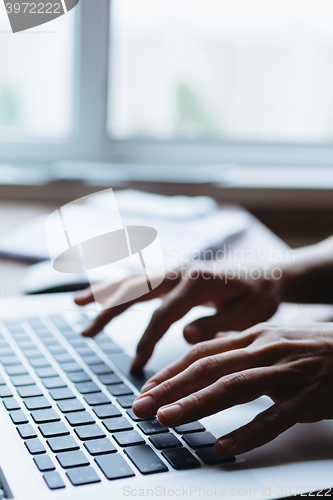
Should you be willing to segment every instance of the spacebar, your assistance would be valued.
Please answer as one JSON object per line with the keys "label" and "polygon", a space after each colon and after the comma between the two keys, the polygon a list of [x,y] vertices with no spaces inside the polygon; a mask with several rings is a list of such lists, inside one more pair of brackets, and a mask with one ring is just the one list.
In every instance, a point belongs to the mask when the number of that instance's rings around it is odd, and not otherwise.
{"label": "spacebar", "polygon": [[148,374],[143,371],[137,372],[132,372],[130,368],[132,360],[128,355],[124,354],[114,354],[108,356],[110,360],[129,381],[130,381],[139,391],[146,381],[150,378]]}

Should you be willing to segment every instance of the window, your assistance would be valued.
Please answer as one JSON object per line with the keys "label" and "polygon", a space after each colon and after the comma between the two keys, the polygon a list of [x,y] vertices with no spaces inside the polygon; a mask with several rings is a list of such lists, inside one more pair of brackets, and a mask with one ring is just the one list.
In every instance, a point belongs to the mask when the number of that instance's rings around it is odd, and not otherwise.
{"label": "window", "polygon": [[73,89],[74,67],[75,11],[71,12],[47,24],[25,32],[12,34],[3,2],[0,2],[0,63],[1,67],[0,78],[0,132],[2,139],[13,140],[34,140],[57,139],[69,137],[73,132],[74,121],[73,116]]}
{"label": "window", "polygon": [[59,160],[86,159],[106,162],[175,165],[202,165],[232,162],[258,164],[333,165],[333,4],[331,0],[166,0],[82,0],[73,10],[48,24],[22,33],[11,34],[3,4],[0,0],[0,161],[18,161],[51,162]]}
{"label": "window", "polygon": [[227,141],[278,142],[295,143],[299,142],[324,143],[333,141],[333,4],[331,0],[224,0],[113,0],[111,21],[111,62],[109,84],[108,133],[114,139],[211,139]]}

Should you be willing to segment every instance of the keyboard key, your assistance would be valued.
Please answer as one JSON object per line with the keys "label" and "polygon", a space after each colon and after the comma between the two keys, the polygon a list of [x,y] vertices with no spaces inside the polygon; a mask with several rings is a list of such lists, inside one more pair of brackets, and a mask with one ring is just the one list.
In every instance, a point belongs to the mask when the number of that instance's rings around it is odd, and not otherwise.
{"label": "keyboard key", "polygon": [[22,410],[17,410],[9,413],[10,416],[12,420],[15,425],[25,424],[29,422],[29,421],[25,414]]}
{"label": "keyboard key", "polygon": [[20,359],[16,356],[10,356],[6,357],[0,356],[0,363],[5,367],[19,365],[21,365],[21,363]]}
{"label": "keyboard key", "polygon": [[53,355],[58,354],[63,354],[67,353],[66,349],[58,342],[56,344],[48,345],[48,348],[49,352],[53,354]]}
{"label": "keyboard key", "polygon": [[109,336],[105,333],[104,332],[100,332],[95,338],[94,336],[94,342],[95,340],[96,344],[104,344],[110,342],[111,342],[111,340]]}
{"label": "keyboard key", "polygon": [[43,477],[46,483],[51,490],[61,489],[66,487],[65,484],[58,473],[59,472],[47,472],[47,473],[43,475]]}
{"label": "keyboard key", "polygon": [[121,396],[117,398],[117,402],[124,408],[126,409],[128,408],[132,408],[133,401],[138,397],[133,394],[134,395],[125,396]]}
{"label": "keyboard key", "polygon": [[132,409],[128,409],[126,412],[131,419],[136,422],[142,421],[146,420],[140,418],[135,415]]}
{"label": "keyboard key", "polygon": [[98,406],[93,408],[94,413],[96,414],[98,418],[102,419],[114,417],[118,417],[122,416],[122,414],[118,409],[117,407],[111,404],[107,405]]}
{"label": "keyboard key", "polygon": [[70,339],[68,340],[71,345],[75,348],[80,347],[87,347],[88,345],[86,341],[85,342],[81,336],[79,336],[74,339]]}
{"label": "keyboard key", "polygon": [[70,363],[75,362],[74,358],[67,352],[63,353],[57,354],[54,354],[54,358],[59,364],[64,363]]}
{"label": "keyboard key", "polygon": [[123,353],[123,351],[120,347],[113,343],[108,343],[110,344],[104,344],[100,346],[100,347],[105,354],[109,355]]}
{"label": "keyboard key", "polygon": [[70,414],[66,415],[66,419],[71,426],[77,426],[90,424],[94,424],[95,422],[94,418],[86,411],[82,411],[84,412],[77,412]]}
{"label": "keyboard key", "polygon": [[90,454],[90,455],[94,456],[116,452],[117,450],[110,440],[106,438],[102,439],[99,439],[91,440],[84,442],[84,446]]}
{"label": "keyboard key", "polygon": [[3,403],[5,407],[8,411],[16,410],[20,410],[21,408],[17,401],[14,397],[10,397],[3,400]]}
{"label": "keyboard key", "polygon": [[101,392],[101,389],[93,382],[86,382],[84,383],[79,383],[75,386],[78,391],[82,394],[91,394]]}
{"label": "keyboard key", "polygon": [[45,409],[47,410],[42,410],[32,411],[31,415],[33,419],[36,424],[41,424],[55,422],[60,421],[60,417],[54,409]]}
{"label": "keyboard key", "polygon": [[145,441],[141,435],[136,431],[129,431],[125,432],[119,432],[117,433],[113,436],[116,441],[119,445],[123,447],[137,445],[145,444]]}
{"label": "keyboard key", "polygon": [[42,455],[44,456],[34,458],[34,461],[38,468],[41,472],[46,472],[51,470],[55,470],[55,468],[51,459],[48,455]]}
{"label": "keyboard key", "polygon": [[176,427],[173,429],[179,434],[185,434],[195,432],[206,431],[205,427],[199,422],[196,421],[188,424],[184,424]]}
{"label": "keyboard key", "polygon": [[99,364],[93,365],[89,368],[97,375],[104,375],[113,374],[113,372],[110,368],[109,366],[104,363]]}
{"label": "keyboard key", "polygon": [[17,430],[22,439],[28,439],[37,438],[37,435],[34,429],[31,424],[24,424],[26,425],[21,425],[17,427]]}
{"label": "keyboard key", "polygon": [[236,457],[225,457],[218,454],[214,447],[208,447],[210,448],[205,448],[199,449],[196,453],[203,462],[208,465],[214,465],[234,462],[236,459]]}
{"label": "keyboard key", "polygon": [[42,339],[42,343],[43,342],[45,346],[49,347],[50,346],[61,345],[59,341],[57,340],[52,336],[53,337],[47,337]]}
{"label": "keyboard key", "polygon": [[4,347],[0,348],[0,356],[2,357],[11,356],[15,356],[15,352],[9,347]]}
{"label": "keyboard key", "polygon": [[206,432],[193,433],[183,436],[183,440],[193,449],[197,449],[210,446],[214,446],[216,439],[211,433],[206,431]]}
{"label": "keyboard key", "polygon": [[91,377],[85,372],[83,371],[77,371],[79,372],[68,373],[68,377],[71,381],[71,382],[75,383],[88,382],[92,381]]}
{"label": "keyboard key", "polygon": [[118,453],[111,455],[106,455],[95,458],[96,463],[100,468],[108,480],[114,480],[122,478],[131,477],[135,476],[135,475],[130,467],[121,455]]}
{"label": "keyboard key", "polygon": [[113,418],[110,418],[103,421],[103,424],[109,432],[113,433],[121,431],[131,430],[134,428],[133,427],[128,420],[124,417],[117,417]]}
{"label": "keyboard key", "polygon": [[1,374],[0,377],[0,386],[6,385],[6,384],[5,380],[1,377]]}
{"label": "keyboard key", "polygon": [[66,474],[71,482],[74,486],[79,486],[89,484],[96,483],[101,481],[94,469],[91,467],[82,467],[82,468],[70,470]]}
{"label": "keyboard key", "polygon": [[50,403],[47,399],[46,397],[42,396],[43,397],[29,398],[23,401],[28,410],[33,411],[33,410],[46,409],[51,408],[51,404]]}
{"label": "keyboard key", "polygon": [[66,469],[69,468],[84,466],[89,466],[90,463],[82,451],[72,451],[74,452],[69,452],[58,454],[56,457],[61,466]]}
{"label": "keyboard key", "polygon": [[25,441],[25,445],[30,453],[30,454],[34,455],[41,454],[45,453],[46,451],[42,443],[39,439],[33,439]]}
{"label": "keyboard key", "polygon": [[65,363],[61,364],[61,367],[64,372],[67,373],[81,372],[82,371],[82,367],[77,363],[76,362],[72,362],[70,363]]}
{"label": "keyboard key", "polygon": [[83,440],[94,439],[98,439],[102,438],[106,436],[103,430],[96,424],[92,424],[94,425],[88,425],[80,427],[76,427],[75,430],[76,435],[78,436],[80,440],[85,441]]}
{"label": "keyboard key", "polygon": [[29,360],[31,366],[36,369],[41,368],[51,367],[51,366],[48,360],[44,357],[40,358],[32,359]]}
{"label": "keyboard key", "polygon": [[147,445],[142,446],[137,446],[130,448],[126,448],[125,451],[126,454],[142,474],[150,474],[154,473],[165,472],[169,470],[166,466],[154,451]]}
{"label": "keyboard key", "polygon": [[76,346],[75,349],[77,353],[81,356],[90,356],[95,355],[95,352],[90,348],[86,345],[87,346]]}
{"label": "keyboard key", "polygon": [[95,355],[87,356],[82,356],[83,361],[88,365],[98,365],[104,362],[103,361],[99,356]]}
{"label": "keyboard key", "polygon": [[133,391],[125,384],[116,384],[118,385],[114,385],[108,386],[108,388],[109,392],[114,396],[122,396],[129,395],[133,394]]}
{"label": "keyboard key", "polygon": [[29,340],[22,340],[18,339],[20,340],[16,340],[17,343],[23,352],[33,351],[33,350],[37,349],[37,347],[35,343]]}
{"label": "keyboard key", "polygon": [[0,398],[6,398],[13,397],[13,394],[7,386],[0,386]]}
{"label": "keyboard key", "polygon": [[153,435],[149,437],[149,440],[157,449],[162,450],[172,448],[182,447],[182,443],[180,441],[174,434],[170,433],[167,433],[163,434]]}
{"label": "keyboard key", "polygon": [[63,388],[67,387],[67,385],[64,380],[60,377],[54,377],[50,378],[47,378],[43,379],[43,385],[44,385],[46,389],[52,389]]}
{"label": "keyboard key", "polygon": [[182,470],[194,468],[201,466],[199,462],[186,448],[178,448],[180,449],[168,450],[162,452],[162,456],[167,459],[170,464],[174,469],[178,470]]}
{"label": "keyboard key", "polygon": [[34,385],[35,383],[34,379],[29,375],[25,375],[21,376],[15,376],[11,378],[11,380],[12,384],[16,387],[21,387],[25,386]]}
{"label": "keyboard key", "polygon": [[21,387],[17,389],[17,391],[21,398],[30,398],[32,397],[43,396],[43,393],[40,388],[36,385],[32,385],[32,386]]}
{"label": "keyboard key", "polygon": [[71,400],[67,400],[59,401],[57,404],[62,413],[67,413],[81,411],[85,410],[84,406],[82,404],[79,400],[75,399]]}
{"label": "keyboard key", "polygon": [[169,429],[161,425],[157,419],[154,419],[145,421],[138,423],[138,427],[142,430],[143,433],[147,435],[165,433],[169,432]]}
{"label": "keyboard key", "polygon": [[50,366],[51,367],[41,368],[37,368],[35,371],[39,378],[48,378],[55,377],[59,375],[57,371],[52,367]]}
{"label": "keyboard key", "polygon": [[57,422],[55,423],[49,423],[43,424],[39,426],[39,429],[44,438],[49,438],[69,435],[70,433],[66,426],[63,422]]}
{"label": "keyboard key", "polygon": [[118,384],[122,383],[122,380],[115,374],[110,373],[110,374],[101,375],[100,374],[99,379],[103,384],[108,385]]}
{"label": "keyboard key", "polygon": [[49,391],[50,395],[51,396],[53,400],[58,401],[70,399],[74,399],[75,398],[75,394],[73,393],[71,389],[67,388],[62,388],[58,389],[53,389]]}
{"label": "keyboard key", "polygon": [[95,394],[89,394],[84,397],[84,398],[88,405],[93,406],[95,406],[109,404],[111,403],[110,399],[104,394],[102,393],[99,393]]}
{"label": "keyboard key", "polygon": [[10,366],[5,368],[6,372],[9,376],[22,375],[28,375],[28,372],[26,368],[21,364],[14,366]]}
{"label": "keyboard key", "polygon": [[51,459],[48,455],[44,455],[42,456],[36,457],[35,456],[34,461],[38,468],[41,472],[51,471],[55,470],[55,467]]}
{"label": "keyboard key", "polygon": [[132,359],[128,355],[124,354],[116,354],[112,355],[109,355],[109,358],[112,362],[120,371],[139,391],[144,384],[151,377],[143,371],[139,372],[133,372],[131,369]]}
{"label": "keyboard key", "polygon": [[29,350],[25,352],[25,355],[28,360],[30,360],[40,358],[44,358],[44,357],[40,350],[36,349],[32,350]]}
{"label": "keyboard key", "polygon": [[55,453],[63,452],[68,451],[74,451],[79,449],[79,447],[73,436],[68,436],[64,437],[57,437],[47,440],[47,443],[52,451]]}

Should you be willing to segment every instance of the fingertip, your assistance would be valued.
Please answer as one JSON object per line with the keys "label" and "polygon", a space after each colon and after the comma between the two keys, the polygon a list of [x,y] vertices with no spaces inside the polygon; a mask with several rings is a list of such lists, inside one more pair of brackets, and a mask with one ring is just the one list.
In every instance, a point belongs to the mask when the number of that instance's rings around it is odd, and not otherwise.
{"label": "fingertip", "polygon": [[223,456],[231,456],[235,454],[236,452],[237,445],[236,441],[234,437],[223,437],[216,440],[215,444],[215,448],[218,453]]}
{"label": "fingertip", "polygon": [[194,344],[198,342],[202,339],[202,335],[203,335],[201,330],[198,326],[194,325],[189,325],[184,328],[183,334],[186,341],[191,344]]}

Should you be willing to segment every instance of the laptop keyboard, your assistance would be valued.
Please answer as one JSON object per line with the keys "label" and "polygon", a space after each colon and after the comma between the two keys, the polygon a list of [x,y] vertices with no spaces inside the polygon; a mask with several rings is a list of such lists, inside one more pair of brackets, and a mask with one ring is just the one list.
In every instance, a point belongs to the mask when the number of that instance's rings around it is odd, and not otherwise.
{"label": "laptop keyboard", "polygon": [[[148,378],[145,373],[135,374],[130,372],[131,359],[103,332],[94,339],[86,339],[80,336],[81,325],[71,324],[61,315],[51,315],[46,317],[32,317],[3,321],[4,326],[0,329],[0,397],[12,423],[22,439],[22,447],[31,457],[51,491],[65,488],[70,483],[76,487],[100,482],[102,477],[112,480],[166,472],[170,470],[183,470],[208,465],[223,464],[234,461],[234,457],[221,457],[214,449],[215,437],[198,421],[171,429],[162,426],[156,418],[143,420],[135,416],[131,407],[141,387]],[[85,315],[81,315],[82,321],[89,321]]]}

